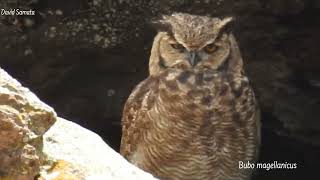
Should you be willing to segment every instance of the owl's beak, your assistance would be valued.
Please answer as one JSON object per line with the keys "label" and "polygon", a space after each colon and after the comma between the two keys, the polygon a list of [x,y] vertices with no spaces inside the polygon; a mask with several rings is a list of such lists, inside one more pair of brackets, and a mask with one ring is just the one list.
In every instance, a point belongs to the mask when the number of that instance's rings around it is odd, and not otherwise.
{"label": "owl's beak", "polygon": [[198,53],[195,51],[191,51],[189,52],[190,54],[189,62],[192,67],[194,67],[200,60]]}

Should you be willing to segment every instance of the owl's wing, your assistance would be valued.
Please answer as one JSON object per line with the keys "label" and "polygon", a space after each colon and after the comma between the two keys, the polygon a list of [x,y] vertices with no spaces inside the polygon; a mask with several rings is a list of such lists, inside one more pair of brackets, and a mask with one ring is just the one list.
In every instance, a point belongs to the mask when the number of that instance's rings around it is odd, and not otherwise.
{"label": "owl's wing", "polygon": [[146,115],[147,111],[151,108],[154,101],[155,95],[157,88],[158,81],[154,77],[149,77],[137,85],[129,97],[124,107],[122,118],[122,137],[121,141],[120,152],[124,157],[128,159],[132,153],[136,150],[137,144],[140,140],[141,135],[143,131],[147,129],[148,120]]}

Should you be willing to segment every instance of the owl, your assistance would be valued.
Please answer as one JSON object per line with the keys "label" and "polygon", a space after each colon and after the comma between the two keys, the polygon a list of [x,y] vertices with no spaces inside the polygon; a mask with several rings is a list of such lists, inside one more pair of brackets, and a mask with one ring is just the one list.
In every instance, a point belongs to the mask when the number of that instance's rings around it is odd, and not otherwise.
{"label": "owl", "polygon": [[253,91],[243,70],[243,63],[237,43],[230,30],[230,23],[233,19],[229,17],[223,19],[179,13],[163,16],[156,24],[159,30],[154,40],[149,61],[149,77],[136,86],[126,102],[123,112],[122,123],[122,135],[120,152],[129,162],[163,180],[247,180],[251,177],[253,170],[249,168],[240,168],[239,163],[254,163],[257,158],[260,138],[259,108]]}

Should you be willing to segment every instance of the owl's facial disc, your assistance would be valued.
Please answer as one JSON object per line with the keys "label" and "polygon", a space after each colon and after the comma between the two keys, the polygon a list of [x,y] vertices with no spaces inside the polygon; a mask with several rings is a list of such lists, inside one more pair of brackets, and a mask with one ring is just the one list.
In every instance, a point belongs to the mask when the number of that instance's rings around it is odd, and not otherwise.
{"label": "owl's facial disc", "polygon": [[186,47],[183,45],[177,42],[173,42],[173,40],[170,45],[171,45],[172,48],[177,50],[178,51],[187,55],[187,60],[192,67],[194,67],[200,60],[201,62],[201,59],[198,53],[199,53],[197,49],[196,48],[192,48],[192,49],[196,49],[194,50],[190,50],[191,48],[187,47]]}
{"label": "owl's facial disc", "polygon": [[160,66],[163,69],[169,68],[186,70],[187,69],[211,69],[216,70],[223,65],[229,54],[229,50],[228,33],[223,33],[217,37],[209,37],[208,40],[199,42],[188,41],[188,39],[184,39],[176,37],[176,34],[165,33],[160,42],[159,50],[161,55]]}
{"label": "owl's facial disc", "polygon": [[156,24],[160,25],[159,32],[155,39],[151,53],[149,66],[150,68],[150,72],[158,73],[169,68],[183,70],[191,69],[200,70],[206,69],[213,70],[225,70],[229,62],[231,50],[229,26],[226,26],[233,18],[226,18],[222,19],[203,16],[192,15],[180,13],[169,16],[166,15]]}
{"label": "owl's facial disc", "polygon": [[188,64],[193,68],[197,66],[197,64],[208,59],[218,48],[218,46],[213,42],[211,42],[205,45],[197,46],[191,46],[185,45],[187,44],[183,42],[179,43],[178,41],[174,41],[172,40],[170,44],[173,49],[177,50],[177,52],[184,54],[185,54],[185,59]]}

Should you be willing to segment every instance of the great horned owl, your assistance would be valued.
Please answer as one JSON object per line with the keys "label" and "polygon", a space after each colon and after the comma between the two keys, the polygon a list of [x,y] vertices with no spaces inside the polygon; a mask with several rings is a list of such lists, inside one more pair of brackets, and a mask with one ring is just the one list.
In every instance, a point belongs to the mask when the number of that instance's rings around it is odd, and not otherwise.
{"label": "great horned owl", "polygon": [[120,152],[130,162],[161,179],[168,180],[244,180],[250,179],[252,169],[239,169],[239,161],[245,163],[249,161],[253,163],[257,158],[260,135],[259,110],[254,94],[244,73],[242,60],[236,40],[227,27],[232,18],[223,19],[179,13],[169,16],[165,16],[158,22],[160,29],[153,43],[149,65],[150,76],[139,84],[133,91],[125,104],[122,121],[122,136]]}

